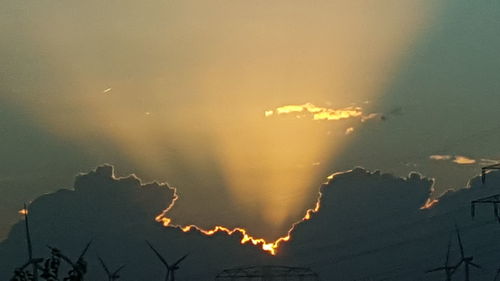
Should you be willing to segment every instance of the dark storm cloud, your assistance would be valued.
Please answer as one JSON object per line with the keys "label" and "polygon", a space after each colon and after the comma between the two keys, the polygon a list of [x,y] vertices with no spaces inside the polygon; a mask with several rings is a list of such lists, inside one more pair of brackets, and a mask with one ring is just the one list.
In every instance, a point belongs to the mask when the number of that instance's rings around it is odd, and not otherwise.
{"label": "dark storm cloud", "polygon": [[[123,275],[125,280],[139,279],[151,280],[163,272],[161,266],[145,244],[144,240],[149,240],[164,252],[170,261],[188,252],[192,253],[177,277],[187,280],[198,280],[211,279],[218,271],[231,266],[254,264],[285,264],[310,266],[325,278],[329,276],[348,280],[372,277],[376,279],[389,278],[400,280],[439,280],[443,278],[440,274],[424,275],[424,270],[440,265],[444,256],[446,243],[455,221],[462,227],[466,248],[486,270],[473,273],[485,278],[493,274],[496,260],[493,254],[496,247],[489,237],[495,237],[500,231],[493,219],[490,208],[478,208],[478,217],[473,221],[469,216],[469,206],[470,200],[500,192],[500,173],[488,173],[486,185],[482,185],[477,177],[470,181],[470,187],[456,192],[446,192],[431,209],[420,209],[426,202],[432,189],[433,181],[414,173],[405,178],[400,178],[378,172],[370,172],[360,168],[337,174],[326,184],[321,187],[322,196],[320,212],[312,216],[311,220],[299,224],[293,233],[291,241],[282,245],[277,257],[272,257],[255,247],[239,244],[239,237],[231,237],[221,234],[208,237],[196,232],[183,233],[178,229],[161,227],[153,218],[170,204],[174,197],[174,190],[164,184],[154,183],[143,184],[136,176],[115,178],[111,166],[103,166],[87,174],[77,176],[73,190],[63,190],[40,197],[31,204],[32,235],[35,241],[35,252],[37,256],[47,254],[44,244],[53,244],[75,256],[88,239],[95,238],[95,243],[88,256],[91,268],[89,274],[92,279],[102,277],[95,256],[97,252],[115,264],[125,263],[129,265]],[[25,255],[23,223],[18,223],[13,227],[8,239],[0,245],[1,278],[5,279],[12,268],[23,263]],[[455,242],[451,260],[455,261],[457,256]]]}
{"label": "dark storm cloud", "polygon": [[[218,262],[231,265],[242,262],[242,257],[251,257],[258,261],[260,254],[256,248],[242,247],[236,237],[229,238],[218,235],[209,238],[193,233],[186,234],[177,229],[164,228],[153,219],[172,203],[176,192],[166,184],[152,183],[143,183],[135,176],[115,178],[112,166],[104,165],[89,173],[77,176],[73,190],[62,190],[39,197],[30,206],[30,216],[35,247],[35,256],[47,254],[46,244],[66,249],[70,256],[76,256],[88,240],[95,238],[95,242],[89,254],[92,268],[90,272],[91,280],[98,279],[101,273],[100,268],[96,261],[96,253],[113,262],[131,264],[123,276],[133,277],[137,280],[153,280],[156,276],[163,275],[163,270],[153,254],[147,247],[144,240],[149,240],[165,253],[170,260],[189,252],[193,253],[187,266],[187,275],[180,273],[178,277],[189,276],[196,279],[206,273],[213,274]],[[0,279],[4,280],[12,268],[24,262],[25,252],[24,230],[23,224],[19,223],[13,227],[8,239],[0,245]],[[200,271],[195,271],[193,266],[205,269]],[[225,257],[222,253],[234,253]],[[206,260],[204,256],[215,259]]]}
{"label": "dark storm cloud", "polygon": [[[446,246],[455,222],[461,227],[464,240],[466,252],[475,257],[475,261],[483,266],[485,270],[472,272],[474,277],[483,280],[488,280],[494,276],[497,266],[495,251],[499,251],[500,245],[494,241],[500,231],[490,206],[479,206],[474,221],[470,216],[470,201],[500,192],[500,173],[488,173],[486,184],[482,185],[479,176],[469,181],[469,187],[456,191],[448,190],[431,208],[421,209],[432,189],[433,181],[414,173],[404,180],[387,174],[371,173],[361,169],[356,169],[351,172],[337,176],[327,185],[323,187],[322,209],[312,220],[300,225],[296,230],[294,241],[284,247],[282,253],[313,266],[325,276],[335,276],[343,280],[398,280],[443,280],[443,274],[423,274],[426,270],[440,266],[444,261]],[[452,263],[458,262],[457,242],[453,239]],[[457,271],[458,278],[463,278],[463,271]]]}

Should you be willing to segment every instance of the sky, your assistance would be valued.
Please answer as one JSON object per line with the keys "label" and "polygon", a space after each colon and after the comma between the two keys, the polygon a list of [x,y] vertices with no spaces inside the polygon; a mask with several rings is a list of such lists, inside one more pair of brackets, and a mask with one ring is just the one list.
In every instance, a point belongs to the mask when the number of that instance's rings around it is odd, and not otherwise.
{"label": "sky", "polygon": [[177,189],[179,198],[169,216],[182,225],[244,227],[268,239],[278,238],[316,202],[318,187],[332,174],[359,166],[404,177],[414,170],[434,180],[434,198],[450,188],[461,188],[486,165],[500,160],[496,146],[500,138],[500,127],[494,117],[500,102],[500,59],[497,54],[500,44],[500,4],[491,2],[410,0],[358,1],[203,1],[66,1],[42,0],[33,3],[3,0],[0,15],[0,80],[0,216],[0,237],[5,237],[18,218],[19,207],[45,193],[73,186],[74,176],[104,163],[111,163],[123,174],[137,173],[145,181],[166,182]]}

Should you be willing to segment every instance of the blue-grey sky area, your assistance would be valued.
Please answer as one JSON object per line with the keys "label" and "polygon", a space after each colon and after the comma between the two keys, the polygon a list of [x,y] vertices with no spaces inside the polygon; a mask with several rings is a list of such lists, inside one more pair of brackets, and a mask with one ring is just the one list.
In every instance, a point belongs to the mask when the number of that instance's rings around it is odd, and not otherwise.
{"label": "blue-grey sky area", "polygon": [[22,204],[48,192],[71,187],[75,175],[104,163],[112,163],[121,174],[137,173],[144,181],[158,180],[176,187],[180,197],[170,215],[180,224],[243,226],[264,237],[277,238],[315,202],[319,185],[331,174],[358,166],[404,176],[413,170],[435,180],[435,197],[449,188],[461,188],[485,165],[499,161],[500,125],[495,115],[500,105],[500,32],[500,3],[489,1],[443,0],[325,1],[201,1],[104,1],[64,2],[49,0],[30,2],[2,0],[0,15],[0,154],[0,239],[19,218],[18,210]]}
{"label": "blue-grey sky area", "polygon": [[[385,171],[404,174],[411,170],[419,171],[427,176],[436,178],[437,189],[454,188],[466,183],[467,179],[479,172],[477,167],[499,159],[500,153],[497,145],[500,139],[500,124],[494,116],[500,105],[500,81],[497,74],[500,70],[500,59],[496,54],[500,46],[500,36],[497,31],[500,24],[499,16],[500,8],[497,4],[469,3],[461,0],[452,4],[450,0],[442,11],[438,20],[415,45],[407,54],[404,60],[376,106],[378,111],[396,113],[392,118],[388,115],[388,122],[375,128],[367,127],[343,152],[349,163],[357,162],[372,169],[378,169],[383,166]],[[464,155],[477,161],[473,164],[458,165],[449,159],[431,161],[429,155],[443,155],[447,156]],[[360,147],[370,147],[366,151]]]}

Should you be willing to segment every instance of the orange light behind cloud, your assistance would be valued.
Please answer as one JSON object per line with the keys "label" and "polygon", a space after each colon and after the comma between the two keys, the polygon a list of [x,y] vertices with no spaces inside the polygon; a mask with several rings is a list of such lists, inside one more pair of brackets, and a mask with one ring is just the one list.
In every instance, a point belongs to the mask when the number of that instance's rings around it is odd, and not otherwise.
{"label": "orange light behind cloud", "polygon": [[[351,118],[356,117],[363,115],[362,109],[359,107],[353,107],[353,106],[340,109],[333,109],[322,107],[317,106],[311,103],[306,103],[302,105],[288,105],[279,107],[274,110],[278,115],[294,113],[311,113],[313,120],[339,120]],[[274,112],[271,110],[265,113],[266,117],[271,116]]]}
{"label": "orange light behind cloud", "polygon": [[[313,214],[320,211],[320,208],[321,192],[313,209],[308,209],[302,219],[292,224],[291,228],[287,232],[285,236],[282,236],[273,241],[267,241],[262,238],[257,238],[252,236],[247,229],[238,227],[232,229],[222,226],[216,226],[211,229],[204,229],[195,225],[181,226],[183,225],[172,224],[172,219],[165,216],[174,205],[172,203],[169,208],[155,218],[156,221],[162,223],[164,227],[170,227],[179,229],[184,232],[197,231],[202,234],[209,236],[219,233],[223,233],[229,235],[240,235],[241,237],[240,243],[243,244],[250,243],[255,246],[259,247],[264,251],[272,255],[277,255],[280,245],[284,242],[288,242],[291,238],[295,227],[303,221],[310,220]],[[174,203],[179,198],[175,195]]]}

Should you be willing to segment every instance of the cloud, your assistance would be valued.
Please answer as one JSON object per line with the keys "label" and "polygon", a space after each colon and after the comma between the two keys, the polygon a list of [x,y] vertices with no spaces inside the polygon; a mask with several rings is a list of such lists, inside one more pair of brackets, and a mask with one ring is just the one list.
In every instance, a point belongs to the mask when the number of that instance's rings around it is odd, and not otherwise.
{"label": "cloud", "polygon": [[[192,255],[177,277],[186,280],[198,280],[207,273],[213,277],[219,268],[218,264],[236,265],[244,262],[242,258],[255,260],[264,259],[269,255],[261,256],[261,251],[256,247],[239,245],[238,237],[229,237],[222,235],[208,237],[195,233],[186,234],[176,228],[163,228],[154,218],[170,205],[173,205],[177,197],[175,189],[163,183],[143,183],[137,176],[116,177],[112,166],[104,165],[88,173],[77,175],[73,190],[62,190],[39,197],[29,207],[34,250],[35,256],[44,256],[48,253],[44,245],[48,244],[64,250],[69,256],[76,256],[88,240],[96,238],[87,257],[90,263],[89,280],[97,280],[101,278],[102,273],[95,257],[98,253],[111,263],[122,264],[129,264],[122,274],[128,280],[152,280],[164,273],[155,256],[146,246],[145,240],[152,241],[166,256],[167,260],[171,261],[190,251]],[[7,239],[0,244],[0,280],[8,280],[13,268],[25,262],[25,253],[24,226],[22,220],[13,227]],[[208,261],[203,256],[211,257]]]}
{"label": "cloud", "polygon": [[270,117],[276,115],[292,115],[299,119],[306,117],[310,117],[316,121],[325,120],[330,121],[334,121],[357,118],[363,123],[368,121],[377,119],[380,120],[385,121],[386,119],[385,115],[381,113],[369,113],[365,114],[362,107],[357,106],[353,106],[337,109],[317,106],[311,103],[307,103],[300,105],[287,105],[279,107],[273,110],[266,110],[264,113],[265,117]]}
{"label": "cloud", "polygon": [[491,164],[498,163],[493,160],[484,159],[478,160],[470,158],[465,156],[459,155],[433,155],[429,156],[429,159],[439,161],[450,161],[456,164],[461,165],[469,165],[478,163],[482,165],[489,163],[493,163]]}
{"label": "cloud", "polygon": [[453,162],[460,165],[466,165],[475,164],[476,162],[476,160],[463,156],[457,155],[459,156],[455,156],[455,160],[454,158]]}
{"label": "cloud", "polygon": [[279,115],[297,113],[301,114],[295,116],[299,117],[306,115],[311,115],[313,120],[340,120],[358,117],[363,115],[362,108],[352,106],[339,109],[333,109],[324,107],[320,107],[315,105],[311,103],[306,103],[302,105],[288,105],[279,107],[274,110],[269,110],[264,113],[267,117],[272,115],[275,113]]}
{"label": "cloud", "polygon": [[353,133],[355,129],[352,127],[350,127],[346,129],[345,134],[345,135],[349,135]]}
{"label": "cloud", "polygon": [[433,155],[429,156],[430,159],[439,161],[444,160],[449,160],[453,158],[451,155]]}
{"label": "cloud", "polygon": [[488,165],[492,165],[500,163],[500,160],[489,159],[485,159],[483,158],[478,161],[480,164],[481,165],[487,166]]}
{"label": "cloud", "polygon": [[383,114],[379,113],[372,113],[365,115],[361,117],[361,122],[364,122],[375,119],[377,118],[381,120],[385,120],[385,118]]}
{"label": "cloud", "polygon": [[[330,182],[321,188],[322,194],[321,211],[306,223],[298,226],[293,241],[282,250],[291,256],[299,256],[324,276],[333,276],[343,280],[439,280],[443,277],[439,273],[426,275],[425,271],[441,265],[445,256],[448,237],[453,234],[454,222],[460,226],[466,250],[485,270],[472,272],[476,280],[488,280],[493,278],[497,267],[497,258],[495,254],[500,248],[496,238],[500,231],[489,206],[478,207],[474,221],[470,216],[470,201],[500,192],[500,173],[489,173],[486,185],[482,185],[478,176],[470,181],[470,187],[455,191],[449,191],[434,201],[428,199],[427,195],[433,190],[433,181],[414,173],[405,178],[398,178],[391,175],[367,171],[363,169],[356,169],[348,172],[335,175]],[[451,259],[458,260],[457,243],[453,240]],[[426,205],[426,209],[419,208]]]}
{"label": "cloud", "polygon": [[[442,275],[424,274],[425,270],[440,265],[446,249],[446,244],[455,220],[461,227],[466,249],[485,270],[474,272],[475,279],[482,280],[492,279],[497,260],[495,253],[500,250],[500,245],[494,242],[500,231],[492,216],[490,208],[478,207],[474,222],[470,217],[470,200],[500,192],[500,172],[489,172],[486,185],[482,185],[479,178],[471,179],[469,188],[444,193],[430,208],[421,209],[428,201],[434,181],[414,172],[404,178],[360,168],[333,174],[327,183],[321,186],[317,212],[308,212],[305,220],[295,225],[289,241],[281,245],[278,255],[274,257],[251,245],[240,245],[241,236],[222,233],[209,236],[197,231],[184,232],[175,227],[163,227],[153,219],[161,210],[173,208],[183,199],[176,196],[176,190],[162,183],[143,183],[136,176],[116,177],[111,166],[102,166],[91,172],[77,176],[73,190],[63,190],[37,198],[30,206],[32,233],[36,257],[46,255],[45,244],[55,245],[75,257],[87,240],[94,237],[95,242],[88,255],[90,281],[103,277],[95,257],[98,253],[114,264],[129,264],[121,275],[128,280],[152,280],[163,273],[163,269],[143,240],[149,240],[166,255],[168,262],[188,252],[192,253],[177,273],[180,280],[207,280],[225,268],[247,264],[268,264],[307,265],[324,277],[347,279],[438,280]],[[10,269],[25,261],[23,221],[19,221],[12,229],[8,238],[0,244],[0,279],[7,280]],[[454,261],[458,254],[454,243],[452,254]]]}

